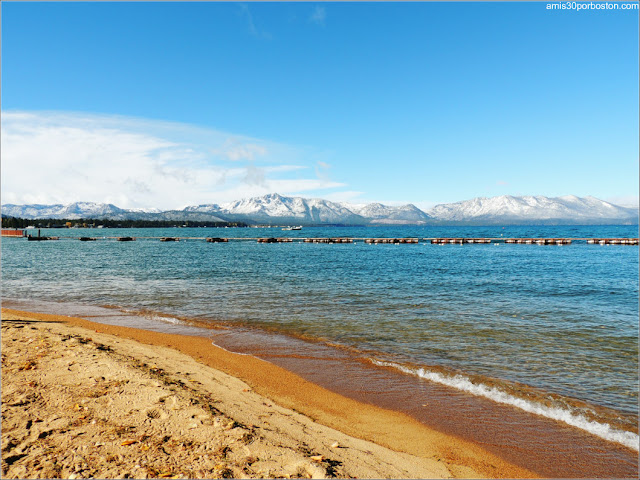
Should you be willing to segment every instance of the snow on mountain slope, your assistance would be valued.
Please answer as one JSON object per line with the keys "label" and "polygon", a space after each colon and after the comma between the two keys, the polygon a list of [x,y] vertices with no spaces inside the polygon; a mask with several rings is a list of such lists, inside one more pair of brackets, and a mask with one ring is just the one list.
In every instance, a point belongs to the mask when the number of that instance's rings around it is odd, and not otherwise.
{"label": "snow on mountain slope", "polygon": [[340,204],[320,199],[305,199],[301,197],[287,197],[274,193],[258,197],[245,199],[221,205],[221,211],[228,215],[236,215],[261,219],[296,219],[302,222],[311,223],[363,223],[362,219]]}
{"label": "snow on mountain slope", "polygon": [[60,204],[48,205],[36,204],[26,205],[4,204],[2,207],[2,215],[23,218],[50,218],[63,208],[65,207]]}
{"label": "snow on mountain slope", "polygon": [[407,205],[399,207],[391,207],[376,203],[364,205],[351,205],[347,203],[339,203],[317,198],[307,199],[300,197],[287,197],[275,193],[263,196],[235,201],[221,206],[221,211],[228,215],[241,215],[255,218],[282,219],[296,219],[301,222],[312,223],[332,223],[349,224],[380,223],[410,224],[425,223],[430,217],[413,205]]}
{"label": "snow on mountain slope", "polygon": [[154,208],[145,208],[123,209],[112,204],[108,204],[91,202],[76,202],[66,205],[59,204],[51,205],[42,205],[38,204],[26,205],[19,205],[7,204],[2,206],[2,214],[6,216],[10,216],[29,219],[42,219],[46,218],[57,219],[72,219],[89,218],[100,219],[104,218],[115,219],[150,219],[163,213],[160,209]]}
{"label": "snow on mountain slope", "polygon": [[185,207],[182,211],[188,212],[211,213],[218,213],[222,211],[221,207],[217,204],[202,204],[204,205],[191,206]]}
{"label": "snow on mountain slope", "polygon": [[89,202],[76,202],[65,206],[59,211],[58,215],[62,218],[78,218],[90,216],[94,216],[103,217],[107,215],[112,215],[126,212],[127,211],[110,204],[104,204]]}
{"label": "snow on mountain slope", "polygon": [[162,210],[161,210],[157,208],[132,208],[130,209],[129,209],[124,210],[128,212],[143,213],[162,213]]}
{"label": "snow on mountain slope", "polygon": [[38,204],[28,205],[2,205],[2,212],[3,215],[32,219],[37,218],[64,218],[68,219],[91,218],[104,218],[128,212],[111,204],[107,204],[88,202],[77,202],[66,205],[57,204],[55,205],[42,205]]}
{"label": "snow on mountain slope", "polygon": [[[426,223],[430,220],[430,216],[418,208],[411,204],[396,207],[388,206],[378,203],[371,203],[362,205],[351,205],[350,208],[354,213],[371,220],[371,223],[386,224],[422,224]],[[348,204],[342,204],[344,205],[348,207]]]}
{"label": "snow on mountain slope", "polygon": [[306,201],[312,221],[316,221],[332,223],[363,223],[362,217],[340,204],[320,199],[311,199]]}
{"label": "snow on mountain slope", "polygon": [[521,222],[528,221],[548,221],[552,220],[577,222],[582,220],[589,221],[612,221],[617,220],[626,221],[637,216],[637,212],[632,209],[617,206],[593,197],[580,198],[572,195],[552,198],[541,196],[527,196],[517,197],[505,195],[491,198],[480,197],[465,201],[448,204],[437,205],[427,212],[431,216],[440,221],[452,221],[456,222],[473,221],[502,221],[517,220]]}
{"label": "snow on mountain slope", "polygon": [[316,198],[288,197],[274,193],[220,205],[208,204],[187,207],[182,210],[160,211],[156,209],[122,209],[111,204],[78,202],[67,205],[19,205],[7,204],[2,206],[2,215],[32,219],[39,218],[75,219],[80,218],[234,221],[321,224],[363,225],[370,224],[403,224],[426,225],[438,223],[507,224],[547,223],[584,224],[634,224],[638,222],[638,210],[615,205],[590,196],[581,198],[571,195],[552,198],[541,196],[503,196],[487,198],[481,197],[454,203],[437,205],[426,213],[411,204],[396,207],[375,203],[357,205],[345,203],[338,203]]}
{"label": "snow on mountain slope", "polygon": [[221,205],[225,213],[248,215],[255,215],[273,217],[304,217],[307,213],[307,209],[303,198],[297,197],[284,197],[276,193],[258,197],[248,198]]}

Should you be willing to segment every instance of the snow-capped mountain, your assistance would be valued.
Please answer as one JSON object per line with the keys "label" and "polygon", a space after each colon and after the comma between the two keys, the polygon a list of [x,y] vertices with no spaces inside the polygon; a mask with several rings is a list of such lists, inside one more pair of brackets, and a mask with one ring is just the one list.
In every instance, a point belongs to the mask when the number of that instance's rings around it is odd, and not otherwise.
{"label": "snow-capped mountain", "polygon": [[507,223],[568,223],[572,224],[637,223],[638,219],[638,209],[617,206],[590,196],[582,198],[571,195],[559,197],[529,196],[518,197],[505,195],[491,198],[478,197],[470,200],[447,204],[437,205],[428,211],[429,215],[441,222],[486,224]]}
{"label": "snow-capped mountain", "polygon": [[187,212],[210,213],[219,213],[222,211],[220,206],[216,204],[205,204],[203,205],[193,206],[189,206],[181,210]]}
{"label": "snow-capped mountain", "polygon": [[42,205],[38,204],[26,205],[16,205],[10,204],[2,205],[2,215],[31,219],[40,218],[63,218],[68,219],[91,218],[112,218],[128,212],[128,211],[111,204],[96,203],[90,202],[77,202],[65,205],[60,204],[50,205]]}
{"label": "snow-capped mountain", "polygon": [[246,199],[222,205],[222,212],[228,216],[230,215],[249,219],[266,220],[295,221],[300,223],[331,224],[366,224],[366,220],[340,204],[321,199],[307,199],[300,197],[286,197],[276,193],[263,196]]}
{"label": "snow-capped mountain", "polygon": [[381,204],[353,205],[346,203],[339,203],[317,198],[309,199],[298,197],[287,197],[274,193],[258,197],[245,199],[220,205],[212,204],[187,207],[184,211],[213,213],[230,220],[242,220],[292,222],[311,224],[340,224],[361,225],[370,223],[415,224],[425,223],[430,217],[413,205],[407,205],[399,207],[385,206]]}
{"label": "snow-capped mountain", "polygon": [[175,210],[165,211],[155,208],[144,208],[122,209],[111,204],[107,204],[87,202],[77,202],[67,205],[41,205],[37,204],[27,205],[16,205],[10,204],[2,205],[2,215],[28,219],[66,219],[70,220],[79,219],[140,220],[201,221],[207,221],[216,222],[225,220],[209,212]]}
{"label": "snow-capped mountain", "polygon": [[388,206],[378,203],[369,203],[371,204],[357,205],[342,204],[355,213],[370,220],[371,223],[378,224],[426,224],[431,220],[431,216],[411,204],[396,207]]}
{"label": "snow-capped mountain", "polygon": [[127,209],[128,212],[143,213],[162,213],[162,210],[157,208],[130,208],[132,209]]}
{"label": "snow-capped mountain", "polygon": [[395,207],[378,203],[360,204],[339,203],[321,199],[308,199],[300,197],[287,197],[276,193],[223,204],[205,204],[169,211],[134,209],[122,209],[113,205],[87,202],[78,202],[67,205],[2,205],[2,215],[32,219],[40,218],[63,219],[93,218],[192,221],[241,221],[249,223],[300,224],[311,225],[333,224],[350,225],[373,225],[396,224],[419,225],[448,224],[473,224],[477,225],[508,224],[638,224],[638,209],[618,206],[589,196],[581,198],[572,195],[552,198],[541,196],[503,196],[487,198],[481,197],[454,203],[438,205],[425,212],[411,204]]}

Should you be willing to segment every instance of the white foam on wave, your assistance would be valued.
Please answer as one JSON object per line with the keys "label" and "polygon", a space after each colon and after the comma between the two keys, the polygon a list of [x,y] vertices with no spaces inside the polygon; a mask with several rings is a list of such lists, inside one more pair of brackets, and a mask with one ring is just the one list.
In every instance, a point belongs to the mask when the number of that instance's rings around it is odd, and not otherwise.
{"label": "white foam on wave", "polygon": [[163,321],[161,322],[170,323],[176,325],[185,325],[185,322],[182,321],[174,317],[170,317],[157,315],[145,315],[145,318],[152,320]]}
{"label": "white foam on wave", "polygon": [[[248,356],[252,356],[251,354],[238,352],[233,351],[225,348],[214,342],[211,342],[212,345],[217,347],[218,348],[219,348],[226,352],[238,355]],[[259,357],[254,357],[257,358]]]}
{"label": "white foam on wave", "polygon": [[122,312],[132,314],[150,320],[155,321],[159,321],[176,325],[185,325],[186,323],[178,318],[151,313],[141,312],[136,310],[123,308],[121,310]]}
{"label": "white foam on wave", "polygon": [[467,378],[461,375],[450,376],[420,368],[411,368],[395,363],[370,359],[375,365],[392,367],[408,374],[413,375],[475,395],[487,398],[498,403],[507,404],[528,412],[556,420],[586,431],[608,441],[618,443],[639,452],[639,436],[635,433],[616,429],[605,423],[601,423],[587,419],[582,415],[573,413],[569,410],[557,407],[550,407],[513,396],[496,387],[492,387],[482,384],[474,384]]}

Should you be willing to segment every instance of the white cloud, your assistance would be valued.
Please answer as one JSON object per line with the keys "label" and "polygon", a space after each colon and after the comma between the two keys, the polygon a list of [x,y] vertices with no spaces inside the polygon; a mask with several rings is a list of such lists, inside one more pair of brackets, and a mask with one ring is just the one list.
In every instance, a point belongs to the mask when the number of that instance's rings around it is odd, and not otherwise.
{"label": "white cloud", "polygon": [[345,185],[315,176],[314,152],[296,147],[190,125],[114,116],[58,112],[2,112],[2,202],[19,204],[38,203],[46,204],[88,201],[112,203],[123,208],[153,207],[171,209],[195,204],[218,203],[273,192],[313,195],[315,191]]}
{"label": "white cloud", "polygon": [[320,190],[345,187],[345,183],[326,181],[319,179],[276,179],[270,181],[269,184],[271,191],[275,191],[284,194],[300,194]]}
{"label": "white cloud", "polygon": [[313,11],[309,19],[310,21],[323,26],[326,19],[326,10],[325,8],[320,6],[316,6]]}
{"label": "white cloud", "polygon": [[256,167],[252,164],[246,168],[246,174],[242,180],[249,185],[255,185],[263,187],[266,186],[266,179],[264,170]]}
{"label": "white cloud", "polygon": [[316,176],[320,179],[324,181],[329,182],[330,180],[329,171],[331,167],[331,165],[327,163],[322,161],[318,161],[315,168]]}
{"label": "white cloud", "polygon": [[221,148],[210,151],[215,155],[221,156],[231,161],[248,160],[253,160],[260,156],[263,156],[267,154],[267,150],[265,146],[251,143],[243,143],[234,138],[230,138],[225,141],[225,145]]}
{"label": "white cloud", "polygon": [[360,204],[361,203],[365,203],[359,198],[365,193],[360,191],[336,191],[323,196],[327,200],[335,202],[343,202]]}
{"label": "white cloud", "polygon": [[639,208],[639,197],[636,195],[629,195],[625,196],[618,196],[608,197],[604,200],[616,205],[625,207],[634,208]]}

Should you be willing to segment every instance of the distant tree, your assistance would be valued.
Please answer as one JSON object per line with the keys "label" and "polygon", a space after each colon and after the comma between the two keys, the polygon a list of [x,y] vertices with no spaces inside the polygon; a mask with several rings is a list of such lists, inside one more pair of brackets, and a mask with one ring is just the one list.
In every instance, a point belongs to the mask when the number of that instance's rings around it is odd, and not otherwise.
{"label": "distant tree", "polygon": [[189,221],[185,222],[169,220],[126,220],[94,219],[90,218],[84,219],[28,219],[12,217],[3,215],[1,218],[2,228],[17,228],[21,229],[31,225],[41,228],[65,228],[67,224],[74,225],[92,225],[97,226],[101,225],[110,228],[166,228],[181,227],[185,225],[189,227],[212,227],[216,228],[229,227],[247,227],[247,223],[241,222]]}

